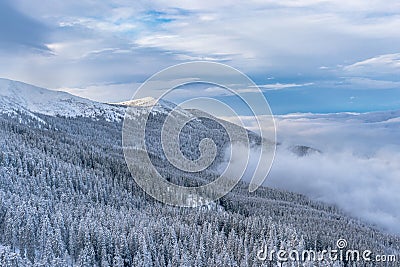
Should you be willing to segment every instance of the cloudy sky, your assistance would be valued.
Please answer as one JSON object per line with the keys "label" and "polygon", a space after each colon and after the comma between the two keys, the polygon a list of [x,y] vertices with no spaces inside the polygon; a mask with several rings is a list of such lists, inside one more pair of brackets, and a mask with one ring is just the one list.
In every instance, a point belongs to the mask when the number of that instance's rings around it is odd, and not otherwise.
{"label": "cloudy sky", "polygon": [[332,0],[320,1],[316,0],[248,1],[244,4],[240,1],[139,1],[117,0],[94,1],[90,0],[68,1],[2,0],[0,6],[0,77],[18,80],[48,88],[67,91],[99,101],[112,102],[130,99],[138,86],[154,73],[173,64],[196,60],[209,60],[229,64],[250,76],[265,92],[274,113],[310,112],[366,111],[400,109],[400,1],[357,0],[347,1]]}
{"label": "cloudy sky", "polygon": [[[0,77],[17,80],[56,90],[63,90],[98,101],[115,102],[130,99],[137,88],[153,74],[174,64],[202,60],[226,63],[245,73],[257,83],[267,98],[275,115],[299,112],[323,113],[349,111],[357,112],[387,110],[400,110],[400,0],[353,0],[349,1],[331,0],[305,0],[193,1],[72,0],[68,1],[38,0],[1,0],[0,5]],[[278,138],[285,145],[307,145],[319,149],[324,153],[300,159],[283,149],[278,151],[267,185],[304,193],[315,198],[337,204],[345,210],[399,234],[400,213],[398,209],[399,167],[399,120],[380,113],[354,119],[351,114],[323,115],[293,115],[277,116]],[[229,96],[214,88],[209,88],[205,92],[214,94],[229,101]]]}

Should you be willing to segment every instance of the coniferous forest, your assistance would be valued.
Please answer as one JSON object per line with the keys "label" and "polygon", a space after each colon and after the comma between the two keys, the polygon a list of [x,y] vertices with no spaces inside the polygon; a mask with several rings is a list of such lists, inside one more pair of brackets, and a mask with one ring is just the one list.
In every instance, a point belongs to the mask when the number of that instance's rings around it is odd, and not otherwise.
{"label": "coniferous forest", "polygon": [[[309,249],[319,250],[336,248],[336,241],[341,238],[347,238],[348,247],[361,250],[369,249],[375,254],[398,254],[400,250],[400,238],[383,232],[348,216],[334,206],[312,201],[303,195],[267,188],[261,188],[250,194],[246,184],[240,182],[233,191],[221,199],[209,205],[197,208],[179,208],[166,205],[153,199],[137,186],[126,165],[121,148],[121,122],[112,122],[101,119],[56,117],[37,114],[41,121],[21,113],[16,115],[0,115],[0,266],[184,266],[381,266],[374,262],[349,262],[329,259],[321,262],[280,262],[275,258],[271,261],[262,261],[257,258],[257,252],[265,246],[272,250],[282,249],[303,251]],[[168,174],[175,183],[194,184],[178,176],[171,170]],[[396,263],[388,263],[382,266],[396,266]],[[216,129],[213,134],[219,135]]]}

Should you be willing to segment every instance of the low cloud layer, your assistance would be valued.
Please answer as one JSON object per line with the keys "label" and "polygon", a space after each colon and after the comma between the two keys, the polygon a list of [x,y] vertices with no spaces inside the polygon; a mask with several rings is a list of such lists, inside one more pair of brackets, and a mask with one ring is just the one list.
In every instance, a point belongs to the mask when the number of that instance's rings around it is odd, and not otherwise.
{"label": "low cloud layer", "polygon": [[280,150],[277,154],[274,165],[269,176],[266,181],[265,185],[305,194],[315,199],[334,204],[355,216],[378,225],[391,232],[400,233],[400,212],[399,208],[400,198],[398,191],[400,187],[400,165],[400,154],[392,149],[383,149],[370,157],[363,157],[347,150],[321,154],[315,154],[304,157],[299,157],[285,150]]}
{"label": "low cloud layer", "polygon": [[[400,196],[399,192],[400,188],[400,122],[399,112],[360,114],[303,115],[303,114],[280,116],[276,118],[278,141],[282,143],[278,148],[275,160],[270,173],[264,185],[304,194],[314,199],[334,204],[352,215],[393,233],[400,234]],[[322,151],[322,153],[314,153],[304,157],[300,157],[291,152],[289,148],[294,145],[306,145]]]}

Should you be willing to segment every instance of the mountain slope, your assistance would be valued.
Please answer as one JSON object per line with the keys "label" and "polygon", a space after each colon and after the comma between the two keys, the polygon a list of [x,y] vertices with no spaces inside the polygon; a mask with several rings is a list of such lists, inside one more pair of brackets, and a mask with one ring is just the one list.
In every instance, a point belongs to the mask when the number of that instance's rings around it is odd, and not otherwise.
{"label": "mountain slope", "polygon": [[[178,208],[165,205],[147,196],[135,182],[125,163],[121,145],[121,120],[112,120],[87,111],[97,107],[122,115],[125,108],[98,103],[58,92],[53,93],[43,89],[5,82],[1,98],[4,114],[0,114],[0,266],[260,266],[264,263],[257,258],[257,253],[265,244],[274,249],[279,248],[303,250],[336,248],[336,241],[340,238],[346,238],[351,248],[371,250],[375,253],[399,254],[400,238],[382,232],[375,228],[350,217],[333,206],[313,201],[302,195],[263,187],[250,194],[246,183],[241,183],[230,193],[211,205],[200,208]],[[195,174],[182,173],[166,164],[161,150],[155,146],[159,141],[160,124],[174,104],[168,103],[161,104],[151,116],[147,133],[153,160],[158,170],[172,182],[186,186],[201,185],[216,178],[212,171]],[[194,160],[198,155],[198,144],[202,138],[210,137],[222,148],[226,143],[224,131],[215,121],[198,119],[191,122],[182,130],[181,143],[190,145],[181,147],[183,154]],[[10,112],[17,114],[23,122],[34,116],[55,127],[32,127],[9,116]],[[134,102],[136,111],[148,108],[150,99]],[[349,266],[342,263],[331,261],[320,263],[314,266]],[[68,103],[63,107],[67,116],[59,113],[55,104]],[[189,116],[195,111],[181,110],[182,114]],[[266,266],[283,266],[275,260]],[[309,147],[298,147],[300,152],[309,152]],[[41,95],[50,97],[42,100]],[[230,123],[229,127],[238,127]]]}
{"label": "mountain slope", "polygon": [[[384,233],[349,217],[335,207],[311,200],[301,195],[273,189],[262,188],[250,194],[246,184],[240,183],[233,191],[210,207],[200,208],[177,208],[162,204],[145,195],[133,180],[125,163],[120,145],[120,124],[101,120],[97,121],[85,118],[52,117],[43,115],[42,118],[55,127],[51,129],[37,129],[17,122],[6,115],[0,115],[0,198],[0,257],[11,260],[21,257],[18,262],[28,261],[37,266],[101,266],[106,266],[115,259],[125,262],[125,266],[260,266],[264,263],[257,259],[257,252],[265,244],[272,248],[299,249],[321,249],[334,248],[336,240],[345,237],[351,248],[371,250],[375,253],[396,253],[400,247],[400,239]],[[164,169],[175,181],[189,186],[188,177],[179,177],[172,169]],[[336,266],[325,262],[315,266]],[[282,266],[274,261],[269,266]],[[2,244],[9,249],[1,249]],[[214,177],[201,177],[208,180]],[[19,263],[18,266],[30,266]]]}
{"label": "mountain slope", "polygon": [[68,93],[59,91],[54,91],[15,81],[4,79],[0,79],[0,113],[12,114],[23,113],[35,118],[35,113],[53,116],[76,117],[104,118],[109,121],[121,121],[124,114],[124,109],[106,104],[100,103],[72,95]]}

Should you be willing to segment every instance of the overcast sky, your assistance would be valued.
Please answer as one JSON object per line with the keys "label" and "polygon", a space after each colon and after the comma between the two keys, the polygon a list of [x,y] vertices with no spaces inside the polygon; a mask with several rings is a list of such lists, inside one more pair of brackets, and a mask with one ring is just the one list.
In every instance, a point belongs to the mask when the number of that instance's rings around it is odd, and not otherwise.
{"label": "overcast sky", "polygon": [[64,90],[99,101],[112,102],[130,99],[135,89],[152,74],[174,64],[196,60],[209,60],[229,64],[250,76],[265,92],[274,113],[308,112],[368,111],[400,108],[400,2],[396,0],[363,0],[341,1],[337,0],[229,1],[148,1],[114,0],[95,1],[91,0],[68,1],[2,0],[0,6],[0,77],[18,80],[53,89]]}

